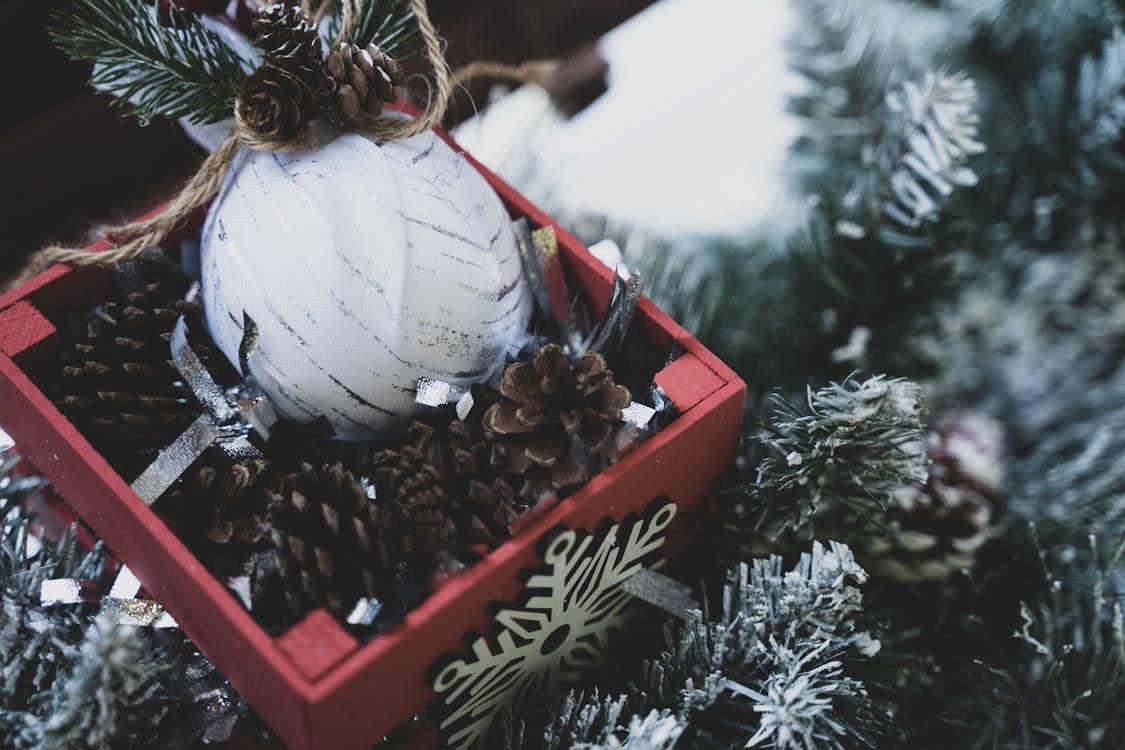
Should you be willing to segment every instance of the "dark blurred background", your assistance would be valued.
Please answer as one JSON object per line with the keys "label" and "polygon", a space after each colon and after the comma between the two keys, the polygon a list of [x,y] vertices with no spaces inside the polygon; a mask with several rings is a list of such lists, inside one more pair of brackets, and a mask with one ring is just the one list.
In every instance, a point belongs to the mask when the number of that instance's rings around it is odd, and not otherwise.
{"label": "dark blurred background", "polygon": [[[76,0],[8,0],[3,4],[4,18],[0,55],[12,95],[5,98],[0,126],[0,168],[4,181],[0,212],[5,230],[0,252],[0,288],[5,287],[28,253],[48,242],[81,243],[94,224],[133,216],[170,196],[195,169],[203,153],[172,122],[156,121],[146,127],[119,117],[106,96],[96,94],[85,85],[90,66],[69,61],[53,47],[45,30],[50,15]],[[474,58],[514,62],[532,59],[561,58],[570,74],[559,82],[558,96],[580,105],[588,101],[601,73],[591,47],[597,38],[651,4],[654,0],[431,0],[431,11],[442,35],[448,39],[448,60],[454,68]],[[472,104],[463,95],[448,125],[473,114]],[[481,80],[470,87],[475,102],[485,102],[489,83]]]}

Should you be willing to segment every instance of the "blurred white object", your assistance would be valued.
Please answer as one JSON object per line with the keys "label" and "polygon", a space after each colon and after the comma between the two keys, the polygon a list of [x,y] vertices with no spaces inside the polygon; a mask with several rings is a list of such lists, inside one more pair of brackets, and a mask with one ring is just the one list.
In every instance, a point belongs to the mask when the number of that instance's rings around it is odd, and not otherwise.
{"label": "blurred white object", "polygon": [[788,99],[803,84],[788,68],[784,45],[794,21],[786,0],[663,0],[606,35],[597,45],[610,64],[609,92],[568,122],[554,114],[545,94],[526,86],[491,104],[486,112],[458,127],[456,137],[469,151],[537,201],[564,215],[601,214],[660,233],[721,233],[742,231],[795,209],[783,186],[782,169],[788,147],[798,132],[798,121],[786,111]]}
{"label": "blurred white object", "polygon": [[628,280],[631,274],[625,262],[623,254],[616,242],[611,239],[605,239],[589,247],[589,252],[623,279]]}

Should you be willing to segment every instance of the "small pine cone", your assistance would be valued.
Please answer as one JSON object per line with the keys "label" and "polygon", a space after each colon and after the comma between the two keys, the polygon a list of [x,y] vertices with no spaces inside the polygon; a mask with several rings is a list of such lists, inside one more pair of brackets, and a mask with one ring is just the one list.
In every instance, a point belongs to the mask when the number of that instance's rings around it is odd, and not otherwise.
{"label": "small pine cone", "polygon": [[267,61],[246,79],[239,93],[236,106],[236,117],[241,124],[260,137],[270,140],[288,141],[301,136],[306,132],[309,122],[316,117],[318,110],[318,96],[301,69],[283,67]]}
{"label": "small pine cone", "polygon": [[[280,578],[286,621],[296,621],[312,610],[323,606],[341,616],[361,597],[379,597],[390,560],[386,551],[379,512],[356,477],[339,463],[317,469],[306,463],[297,472],[286,477],[284,490],[272,500],[271,566]],[[259,592],[255,590],[255,610],[273,611],[274,603],[258,601]]]}
{"label": "small pine cone", "polygon": [[487,410],[483,419],[484,430],[507,452],[512,473],[521,475],[533,468],[545,469],[550,485],[557,488],[583,480],[585,472],[571,454],[571,445],[576,438],[592,443],[601,440],[607,431],[621,419],[623,410],[632,399],[628,389],[614,383],[613,374],[600,354],[588,351],[572,368],[560,346],[550,344],[539,351],[532,366],[518,363],[509,366],[502,377],[499,388],[501,399]]}
{"label": "small pine cone", "polygon": [[473,543],[485,543],[493,546],[510,536],[510,527],[518,517],[534,506],[540,493],[533,484],[525,481],[516,489],[509,483],[507,454],[492,441],[475,439],[469,425],[459,420],[449,425],[449,442],[451,458],[451,473],[455,490],[455,497],[462,498],[466,513],[472,514],[473,538],[467,540]]}
{"label": "small pine cone", "polygon": [[277,3],[261,9],[257,19],[253,22],[254,44],[264,52],[268,60],[278,66],[284,59],[298,66],[313,69],[319,68],[323,59],[323,46],[318,32],[300,7]]}
{"label": "small pine cone", "polygon": [[397,540],[399,553],[403,558],[431,562],[440,551],[453,548],[460,550],[476,545],[494,547],[509,536],[511,524],[528,506],[488,462],[489,446],[473,439],[466,425],[458,421],[439,430],[417,422],[410,428],[408,444],[397,450],[381,450],[374,453],[372,474],[376,488],[376,501],[383,510],[388,537]]}
{"label": "small pine cone", "polygon": [[925,485],[903,487],[897,492],[888,522],[888,534],[869,545],[868,554],[874,557],[870,567],[886,576],[905,583],[942,580],[958,571],[974,567],[977,551],[989,537],[994,502],[1000,498],[1003,484],[1002,428],[990,418],[976,413],[960,412],[954,414],[927,438],[927,450],[932,461],[929,478]]}
{"label": "small pine cone", "polygon": [[401,85],[405,81],[403,72],[396,60],[372,44],[365,49],[351,43],[343,42],[329,53],[325,63],[329,96],[325,107],[331,116],[345,123],[381,114],[384,103],[393,103],[396,99],[395,87]]}
{"label": "small pine cone", "polygon": [[445,484],[446,479],[439,451],[435,445],[433,428],[415,421],[408,433],[410,442],[399,450],[380,450],[373,457],[373,477],[376,488],[376,500],[383,514],[385,530],[389,538],[394,540],[398,554],[402,559],[432,558],[439,550],[456,545],[458,531],[457,526],[447,513],[450,503]]}
{"label": "small pine cone", "polygon": [[[61,381],[50,388],[56,405],[126,479],[132,479],[152,462],[159,450],[171,443],[203,412],[170,358],[170,334],[179,316],[192,310],[173,285],[158,281],[127,295],[123,301],[108,301],[88,323],[85,332],[59,354]],[[222,356],[208,346],[193,342],[193,348],[219,382],[229,379],[229,370]]]}
{"label": "small pine cone", "polygon": [[232,463],[219,452],[208,452],[201,461],[176,482],[155,504],[155,509],[178,525],[181,536],[209,569],[228,574],[236,573],[245,557],[266,542],[269,532],[270,507],[274,497],[283,489],[283,479],[266,460],[249,460]]}

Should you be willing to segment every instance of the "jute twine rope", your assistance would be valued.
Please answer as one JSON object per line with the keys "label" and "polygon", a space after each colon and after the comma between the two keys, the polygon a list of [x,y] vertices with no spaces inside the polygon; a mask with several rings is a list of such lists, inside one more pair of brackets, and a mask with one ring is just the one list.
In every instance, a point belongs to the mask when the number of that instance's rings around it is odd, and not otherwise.
{"label": "jute twine rope", "polygon": [[[203,163],[177,196],[158,214],[148,219],[101,228],[102,232],[114,245],[105,251],[93,253],[84,248],[53,245],[43,248],[31,256],[19,280],[23,281],[57,262],[75,266],[114,266],[158,245],[194,211],[208,202],[218,193],[237,154],[242,147],[273,152],[293,151],[308,145],[308,134],[288,141],[266,140],[250,129],[240,118],[236,107],[235,125],[231,134]],[[475,77],[486,76],[541,85],[557,67],[554,62],[536,61],[517,66],[488,62],[473,62],[451,76],[436,30],[429,17],[426,0],[412,0],[412,8],[423,41],[425,57],[433,72],[435,84],[425,111],[416,119],[372,117],[355,128],[372,134],[381,141],[409,138],[438,126],[449,110],[455,85]],[[344,0],[341,32],[336,43],[349,38],[363,11],[363,0]],[[302,6],[309,18],[319,21],[331,6],[330,0],[303,0]]]}

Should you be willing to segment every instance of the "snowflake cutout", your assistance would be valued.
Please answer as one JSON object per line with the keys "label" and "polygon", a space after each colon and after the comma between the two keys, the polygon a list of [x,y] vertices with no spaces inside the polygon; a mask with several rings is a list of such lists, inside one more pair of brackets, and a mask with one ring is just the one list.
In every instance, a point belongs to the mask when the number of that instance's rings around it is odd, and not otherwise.
{"label": "snowflake cutout", "polygon": [[494,719],[515,702],[545,697],[563,685],[572,684],[583,672],[603,662],[613,633],[624,623],[633,598],[619,586],[646,566],[654,568],[661,562],[656,554],[665,541],[663,534],[677,511],[674,503],[665,499],[654,504],[644,516],[610,526],[597,535],[568,529],[552,539],[542,556],[547,567],[528,580],[522,602],[503,607],[494,618],[500,629],[493,639],[478,637],[471,645],[471,654],[446,664],[438,673],[432,686],[444,703],[445,717],[440,725],[449,749],[460,750],[483,748]]}

